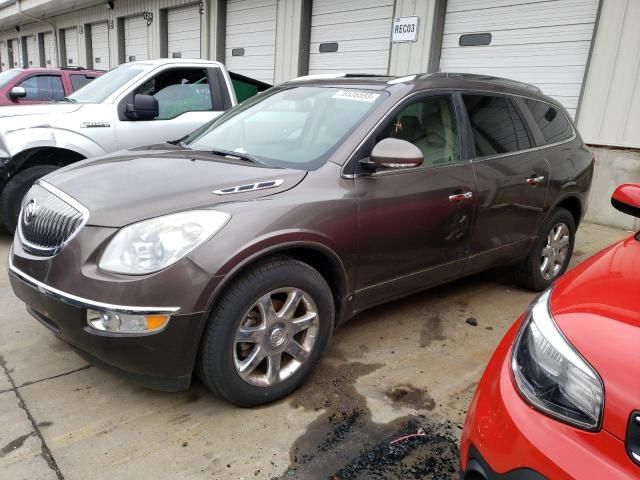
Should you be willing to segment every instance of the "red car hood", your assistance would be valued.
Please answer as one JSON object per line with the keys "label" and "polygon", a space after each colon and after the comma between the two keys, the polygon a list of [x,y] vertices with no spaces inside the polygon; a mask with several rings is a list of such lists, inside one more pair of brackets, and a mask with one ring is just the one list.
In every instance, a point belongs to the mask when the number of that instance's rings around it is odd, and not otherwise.
{"label": "red car hood", "polygon": [[605,406],[603,428],[620,439],[625,439],[627,425],[631,412],[640,409],[640,241],[633,236],[604,250],[580,265],[559,280],[554,289],[551,300],[551,310],[558,325],[569,340],[583,356],[599,373],[605,385]]}

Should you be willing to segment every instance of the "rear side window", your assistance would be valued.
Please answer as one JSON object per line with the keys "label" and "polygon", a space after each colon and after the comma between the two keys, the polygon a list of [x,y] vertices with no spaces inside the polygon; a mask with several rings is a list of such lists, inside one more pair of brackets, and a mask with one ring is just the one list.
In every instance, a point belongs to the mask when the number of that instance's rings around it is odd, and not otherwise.
{"label": "rear side window", "polygon": [[81,88],[96,78],[84,75],[76,74],[71,74],[70,77],[73,89],[73,91],[75,91]]}
{"label": "rear side window", "polygon": [[508,101],[509,108],[513,121],[517,138],[519,148],[521,150],[530,148],[533,146],[527,129],[522,119],[518,110],[514,106],[512,101]]}
{"label": "rear side window", "polygon": [[476,157],[483,157],[500,154],[514,152],[518,150],[517,138],[512,118],[505,98],[497,96],[463,95],[464,102],[468,115],[473,135],[476,153]]}
{"label": "rear side window", "polygon": [[550,144],[569,139],[573,134],[573,130],[569,121],[563,112],[554,106],[547,103],[530,99],[522,99],[530,111],[536,124],[539,128],[542,134],[546,144]]}
{"label": "rear side window", "polygon": [[61,77],[52,75],[40,75],[30,77],[18,84],[26,90],[26,96],[22,99],[27,100],[37,100],[42,101],[63,99],[64,93]]}

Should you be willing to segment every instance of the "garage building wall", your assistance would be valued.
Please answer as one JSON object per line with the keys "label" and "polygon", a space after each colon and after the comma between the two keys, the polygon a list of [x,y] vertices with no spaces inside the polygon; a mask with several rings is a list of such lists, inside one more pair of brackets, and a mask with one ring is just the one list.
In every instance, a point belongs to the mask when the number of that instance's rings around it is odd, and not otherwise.
{"label": "garage building wall", "polygon": [[584,91],[578,119],[578,127],[582,135],[588,143],[608,146],[640,148],[640,27],[640,0],[604,0]]}

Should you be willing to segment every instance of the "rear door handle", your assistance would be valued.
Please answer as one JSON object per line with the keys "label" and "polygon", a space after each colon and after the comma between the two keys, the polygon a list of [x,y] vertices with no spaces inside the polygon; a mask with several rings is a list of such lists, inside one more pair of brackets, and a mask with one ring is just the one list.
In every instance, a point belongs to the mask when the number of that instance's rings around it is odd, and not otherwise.
{"label": "rear door handle", "polygon": [[473,193],[470,191],[467,192],[454,194],[449,196],[449,201],[452,203],[456,203],[471,199],[473,197]]}
{"label": "rear door handle", "polygon": [[534,186],[544,181],[546,177],[542,176],[533,176],[527,179],[526,178],[526,183],[527,183],[532,186]]}

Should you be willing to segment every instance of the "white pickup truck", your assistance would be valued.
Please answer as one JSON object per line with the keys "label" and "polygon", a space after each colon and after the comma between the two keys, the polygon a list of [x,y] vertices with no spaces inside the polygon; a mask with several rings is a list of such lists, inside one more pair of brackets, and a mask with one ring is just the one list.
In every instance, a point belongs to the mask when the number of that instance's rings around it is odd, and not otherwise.
{"label": "white pickup truck", "polygon": [[220,62],[199,60],[162,59],[124,64],[110,71],[59,102],[30,106],[0,107],[0,204],[3,222],[9,231],[14,231],[23,195],[37,179],[59,167],[84,159],[115,151],[180,139],[248,97],[268,88],[268,84],[229,72]]}

